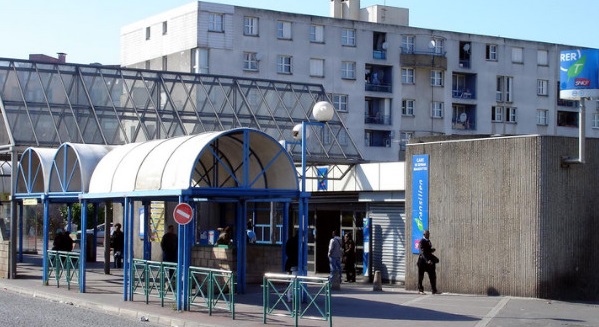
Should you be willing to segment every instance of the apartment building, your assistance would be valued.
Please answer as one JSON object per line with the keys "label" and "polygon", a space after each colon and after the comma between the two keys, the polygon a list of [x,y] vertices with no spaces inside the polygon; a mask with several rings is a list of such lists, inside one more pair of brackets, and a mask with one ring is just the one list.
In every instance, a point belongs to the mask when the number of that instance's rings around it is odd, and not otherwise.
{"label": "apartment building", "polygon": [[[466,134],[501,135],[530,134],[576,136],[578,124],[578,102],[559,100],[559,52],[573,47],[564,45],[410,27],[408,9],[377,5],[361,9],[359,1],[330,0],[331,18],[203,2],[195,2],[125,26],[121,32],[121,64],[125,67],[190,72],[322,84],[349,129],[365,160],[382,161],[402,160],[407,140],[416,136]],[[599,137],[599,113],[594,107],[587,111],[586,137]]]}

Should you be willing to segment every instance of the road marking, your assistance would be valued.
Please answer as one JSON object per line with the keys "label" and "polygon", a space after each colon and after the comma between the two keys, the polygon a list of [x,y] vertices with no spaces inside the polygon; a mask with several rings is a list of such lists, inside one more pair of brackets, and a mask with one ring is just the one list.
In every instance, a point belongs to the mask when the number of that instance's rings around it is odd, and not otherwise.
{"label": "road marking", "polygon": [[408,306],[421,301],[423,299],[429,297],[425,295],[418,295],[420,296],[416,297],[413,299],[401,304],[401,305]]}
{"label": "road marking", "polygon": [[505,306],[509,301],[509,297],[504,297],[479,323],[474,326],[477,327],[486,327],[489,323]]}

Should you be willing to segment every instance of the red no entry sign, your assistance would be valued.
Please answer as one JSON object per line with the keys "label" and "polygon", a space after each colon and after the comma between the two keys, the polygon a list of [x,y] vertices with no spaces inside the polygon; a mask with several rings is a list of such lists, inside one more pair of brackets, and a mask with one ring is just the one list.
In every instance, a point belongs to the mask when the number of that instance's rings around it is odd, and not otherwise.
{"label": "red no entry sign", "polygon": [[193,213],[192,209],[190,205],[186,203],[180,203],[175,207],[173,215],[174,219],[178,224],[183,225],[187,224],[191,221],[193,217]]}

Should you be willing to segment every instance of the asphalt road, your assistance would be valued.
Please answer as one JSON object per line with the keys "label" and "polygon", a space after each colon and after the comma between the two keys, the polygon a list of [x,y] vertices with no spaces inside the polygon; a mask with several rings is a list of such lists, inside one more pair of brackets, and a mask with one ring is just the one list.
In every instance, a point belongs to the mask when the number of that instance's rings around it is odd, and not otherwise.
{"label": "asphalt road", "polygon": [[63,326],[75,327],[77,326],[94,327],[117,326],[121,327],[134,326],[143,326],[147,327],[162,326],[148,321],[135,320],[120,316],[116,316],[80,307],[73,303],[56,300],[49,300],[8,291],[4,289],[0,289],[0,326],[23,327],[32,327]]}

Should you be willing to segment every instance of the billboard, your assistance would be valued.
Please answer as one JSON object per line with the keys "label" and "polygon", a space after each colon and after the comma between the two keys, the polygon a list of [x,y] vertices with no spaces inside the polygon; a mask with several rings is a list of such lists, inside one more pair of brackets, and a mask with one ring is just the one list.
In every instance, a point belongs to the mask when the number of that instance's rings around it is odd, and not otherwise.
{"label": "billboard", "polygon": [[599,97],[599,50],[595,49],[580,49],[576,50],[569,50],[561,51],[560,56],[560,98],[570,100],[580,100],[580,98],[595,97]]}

